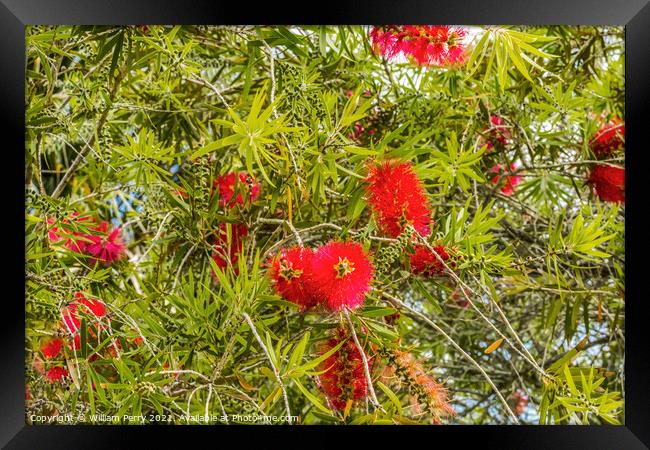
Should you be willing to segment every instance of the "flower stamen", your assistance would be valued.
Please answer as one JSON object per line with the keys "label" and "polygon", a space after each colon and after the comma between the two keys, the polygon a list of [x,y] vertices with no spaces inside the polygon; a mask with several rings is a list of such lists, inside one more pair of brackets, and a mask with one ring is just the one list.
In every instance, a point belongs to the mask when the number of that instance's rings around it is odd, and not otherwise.
{"label": "flower stamen", "polygon": [[347,257],[341,258],[339,255],[339,262],[334,265],[334,269],[337,274],[335,278],[339,279],[343,278],[347,275],[351,273],[355,270],[354,266],[354,262],[351,262]]}

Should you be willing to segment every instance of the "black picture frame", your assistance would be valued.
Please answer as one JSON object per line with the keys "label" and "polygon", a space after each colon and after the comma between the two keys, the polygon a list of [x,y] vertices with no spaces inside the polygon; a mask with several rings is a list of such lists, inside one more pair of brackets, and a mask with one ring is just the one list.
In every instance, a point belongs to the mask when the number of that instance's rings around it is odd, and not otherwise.
{"label": "black picture frame", "polygon": [[[24,411],[24,354],[25,330],[23,269],[24,247],[21,241],[21,219],[24,215],[24,190],[22,186],[25,141],[24,116],[25,26],[35,24],[332,24],[412,23],[489,24],[537,24],[625,25],[626,29],[626,155],[628,172],[626,200],[626,317],[625,426],[452,426],[430,427],[265,427],[253,433],[246,427],[228,427],[227,434],[236,439],[231,445],[246,445],[248,439],[257,438],[272,448],[294,442],[312,447],[339,445],[352,433],[361,435],[365,447],[373,440],[382,441],[400,436],[404,444],[433,446],[461,444],[472,438],[482,448],[515,449],[641,449],[650,446],[650,355],[645,327],[648,319],[643,281],[644,253],[648,239],[643,237],[644,179],[642,155],[647,152],[647,110],[650,98],[650,3],[646,0],[540,0],[523,2],[515,0],[460,0],[441,2],[373,0],[367,1],[314,3],[315,11],[307,12],[307,3],[292,6],[271,2],[261,5],[205,0],[177,2],[167,0],[0,0],[0,27],[2,54],[1,110],[6,130],[1,141],[4,148],[4,174],[17,178],[5,182],[4,204],[8,208],[15,208],[15,221],[5,214],[5,243],[16,246],[5,256],[4,285],[14,287],[2,300],[0,383],[0,444],[5,448],[131,448],[135,439],[144,437],[148,449],[156,445],[151,439],[169,444],[180,443],[191,445],[197,439],[222,439],[226,428],[193,426],[175,427],[53,426],[26,426]],[[401,435],[405,432],[414,436],[421,444]]]}

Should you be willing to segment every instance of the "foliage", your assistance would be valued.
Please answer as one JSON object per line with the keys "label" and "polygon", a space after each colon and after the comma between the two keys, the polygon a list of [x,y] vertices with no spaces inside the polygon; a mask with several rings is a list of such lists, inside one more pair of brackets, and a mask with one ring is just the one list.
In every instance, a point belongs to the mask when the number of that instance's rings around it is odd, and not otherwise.
{"label": "foliage", "polygon": [[[623,423],[624,301],[624,206],[599,201],[585,181],[595,159],[587,143],[605,120],[624,116],[623,29],[603,27],[473,27],[468,37],[470,53],[464,66],[418,67],[406,61],[387,60],[374,53],[366,26],[240,27],[186,26],[35,26],[27,28],[26,93],[26,339],[27,417],[72,414],[79,423],[106,423],[106,415],[126,423],[192,423],[207,415],[210,423],[244,423],[251,417],[297,415],[299,423],[433,423],[440,419],[420,384],[392,370],[395,352],[410,352],[448,393],[455,414],[442,422],[475,424],[522,423]],[[362,308],[341,312],[303,311],[277,294],[267,274],[269,258],[298,241],[315,246],[333,239],[354,239],[372,253],[376,276]],[[451,255],[444,273],[428,278],[412,275],[408,263],[418,237],[406,231],[395,240],[380,236],[363,185],[371,160],[409,160],[425,185],[435,224],[426,245],[444,245]],[[378,405],[369,398],[337,411],[319,389],[320,365],[340,347],[319,354],[319,346],[338,330],[351,328],[372,361],[371,374]],[[62,242],[88,230],[81,216],[119,226],[127,256],[112,265],[98,264]],[[56,359],[45,359],[40,347],[53,338],[67,339],[61,316],[77,291],[102,300],[108,311],[96,327],[92,314],[82,314],[78,348],[66,341]],[[258,198],[228,206],[214,200],[218,177],[243,171],[262,187]],[[241,224],[248,230],[237,260],[220,266],[213,253],[217,242],[232,251]],[[496,177],[522,176],[512,195],[499,189],[492,167],[512,167],[513,172]],[[502,117],[508,138],[497,144],[490,117]],[[61,381],[49,382],[45,371],[59,364],[70,374]],[[522,390],[531,401],[521,410],[513,407],[512,395]],[[52,224],[59,228],[64,241],[51,240]],[[235,185],[235,194],[246,194],[244,183]],[[623,165],[622,154],[607,161]]]}

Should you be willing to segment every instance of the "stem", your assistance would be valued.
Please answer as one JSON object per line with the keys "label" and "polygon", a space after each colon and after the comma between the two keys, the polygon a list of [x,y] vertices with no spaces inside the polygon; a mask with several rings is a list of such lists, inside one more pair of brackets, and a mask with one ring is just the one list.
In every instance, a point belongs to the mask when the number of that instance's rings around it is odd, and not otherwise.
{"label": "stem", "polygon": [[543,376],[549,378],[548,374],[538,365],[513,330],[499,306],[494,302],[499,312],[501,317],[506,323],[509,329],[515,336],[516,340],[522,347],[526,355],[513,344],[511,340],[496,327],[480,310],[471,299],[467,292],[468,291],[475,295],[477,294],[460,279],[456,273],[449,267],[435,250],[417,230],[412,229],[412,234],[416,236],[420,242],[424,244],[427,248],[437,259],[443,266],[449,275],[457,282],[461,289],[462,294],[472,307],[489,326],[496,331],[498,335],[502,338],[521,356],[532,365],[531,366]]}
{"label": "stem", "polygon": [[[109,103],[104,110],[99,118],[97,127],[95,132],[82,150],[78,154],[62,178],[52,194],[52,199],[58,198],[61,194],[68,180],[79,165],[84,160],[85,156],[92,148],[97,137],[101,132],[107,120],[108,114],[111,108],[111,104]],[[120,84],[126,72],[121,69],[115,80],[109,95],[110,103],[114,99]]]}
{"label": "stem", "polygon": [[155,244],[155,242],[159,237],[162,232],[164,224],[168,218],[173,212],[171,210],[163,219],[156,234],[153,238],[149,247],[138,257],[132,259],[131,261],[137,266],[143,259],[152,248]]}
{"label": "stem", "polygon": [[350,318],[348,309],[346,306],[343,310],[343,313],[346,319],[354,341],[355,345],[361,356],[363,362],[364,370],[370,396],[371,402],[374,408],[384,411],[384,409],[378,401],[373,386],[368,363],[367,358],[363,349],[358,339],[353,323]]}
{"label": "stem", "polygon": [[292,416],[285,387],[283,383],[278,370],[275,365],[267,348],[260,336],[255,326],[250,317],[247,313],[243,313],[243,316],[250,328],[255,337],[262,348],[269,362],[281,389],[285,405],[285,407],[289,423],[291,423],[291,418]]}
{"label": "stem", "polygon": [[456,350],[479,370],[499,399],[510,417],[515,424],[519,424],[519,421],[517,417],[511,409],[506,400],[502,395],[489,376],[476,360],[475,360],[467,353],[441,328],[427,317],[423,314],[415,310],[398,299],[384,292],[381,293],[395,306],[401,307],[409,311],[423,320],[443,336]]}

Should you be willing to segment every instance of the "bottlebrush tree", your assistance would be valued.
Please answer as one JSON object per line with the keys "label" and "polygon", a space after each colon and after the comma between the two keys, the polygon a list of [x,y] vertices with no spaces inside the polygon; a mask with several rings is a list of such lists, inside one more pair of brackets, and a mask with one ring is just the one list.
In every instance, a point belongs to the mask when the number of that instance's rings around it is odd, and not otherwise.
{"label": "bottlebrush tree", "polygon": [[608,27],[487,27],[379,25],[375,26],[233,27],[191,26],[35,26],[27,28],[25,185],[26,191],[26,417],[68,415],[83,423],[191,423],[396,424],[621,423],[623,418],[624,306],[624,29]]}

